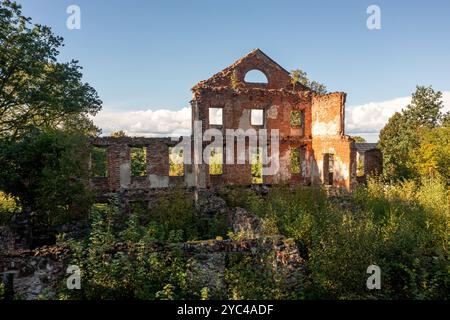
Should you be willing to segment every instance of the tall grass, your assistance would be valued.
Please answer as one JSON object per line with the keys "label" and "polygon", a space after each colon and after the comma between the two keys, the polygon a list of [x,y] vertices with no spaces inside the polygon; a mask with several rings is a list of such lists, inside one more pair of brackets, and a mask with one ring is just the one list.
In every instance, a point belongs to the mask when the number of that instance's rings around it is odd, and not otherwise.
{"label": "tall grass", "polygon": [[[229,205],[243,207],[262,217],[268,234],[280,233],[295,240],[306,263],[307,273],[304,298],[355,299],[428,299],[449,298],[449,266],[448,262],[449,218],[449,194],[445,184],[437,180],[427,180],[420,183],[408,181],[393,185],[385,185],[380,180],[370,179],[367,186],[360,186],[350,200],[350,206],[340,205],[341,198],[331,202],[321,189],[296,187],[298,188],[280,187],[274,188],[265,196],[258,195],[249,189],[228,192],[226,198]],[[367,269],[370,264],[381,267],[382,290],[367,290],[366,283],[368,276]]]}

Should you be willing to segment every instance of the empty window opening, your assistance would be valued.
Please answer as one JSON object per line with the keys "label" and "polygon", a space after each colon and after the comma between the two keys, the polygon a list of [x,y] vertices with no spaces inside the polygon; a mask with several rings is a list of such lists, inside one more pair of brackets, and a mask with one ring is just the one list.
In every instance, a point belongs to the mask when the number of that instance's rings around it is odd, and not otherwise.
{"label": "empty window opening", "polygon": [[292,111],[291,113],[291,117],[290,121],[292,129],[293,128],[297,128],[302,126],[303,124],[303,112],[301,111]]}
{"label": "empty window opening", "polygon": [[179,148],[171,147],[169,149],[169,176],[183,176],[184,174],[184,163],[183,149]]}
{"label": "empty window opening", "polygon": [[251,125],[255,125],[258,126],[263,125],[263,110],[261,109],[251,109]]}
{"label": "empty window opening", "polygon": [[93,177],[107,177],[108,175],[107,149],[105,148],[93,147],[91,153],[91,173]]}
{"label": "empty window opening", "polygon": [[325,154],[324,155],[323,169],[324,173],[324,183],[327,185],[333,185],[334,162],[334,155],[329,153]]}
{"label": "empty window opening", "polygon": [[244,78],[244,81],[248,83],[260,83],[267,84],[268,82],[267,76],[262,72],[259,70],[254,69],[247,72]]}
{"label": "empty window opening", "polygon": [[357,153],[357,176],[360,177],[365,175],[364,160],[364,154]]}
{"label": "empty window opening", "polygon": [[209,108],[209,124],[212,125],[223,125],[223,109],[221,108]]}
{"label": "empty window opening", "polygon": [[291,173],[294,174],[300,174],[301,172],[301,166],[300,153],[300,149],[298,148],[295,148],[291,149]]}
{"label": "empty window opening", "polygon": [[252,184],[262,184],[263,182],[262,169],[262,148],[257,148],[255,152],[252,152],[251,157],[251,166]]}
{"label": "empty window opening", "polygon": [[223,152],[222,148],[212,148],[210,157],[209,162],[209,174],[212,175],[219,175],[223,174]]}
{"label": "empty window opening", "polygon": [[132,147],[130,151],[131,163],[131,175],[135,177],[144,176],[146,176],[146,168],[147,164],[146,159],[146,155],[147,153],[146,148],[142,148]]}

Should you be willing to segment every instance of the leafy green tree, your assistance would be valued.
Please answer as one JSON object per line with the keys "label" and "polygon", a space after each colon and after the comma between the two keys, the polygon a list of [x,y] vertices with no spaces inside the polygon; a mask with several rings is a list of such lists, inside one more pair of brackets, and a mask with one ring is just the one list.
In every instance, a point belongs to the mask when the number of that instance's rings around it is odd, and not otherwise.
{"label": "leafy green tree", "polygon": [[88,118],[88,115],[95,115],[101,108],[101,102],[96,91],[88,84],[82,82],[81,68],[75,60],[65,63],[57,62],[60,47],[63,46],[63,38],[54,35],[49,27],[32,23],[30,18],[23,16],[20,5],[8,0],[0,2],[0,136],[18,136],[32,127],[45,128],[79,128],[81,122],[88,133],[96,132],[96,129]]}
{"label": "leafy green tree", "polygon": [[426,87],[424,86],[417,86],[415,91],[412,95],[412,101],[406,108],[404,114],[410,126],[421,127],[430,127],[432,128],[438,126],[442,117],[441,110],[443,106],[442,95],[441,91],[434,91],[431,86]]}
{"label": "leafy green tree", "polygon": [[434,128],[443,122],[443,116],[440,110],[443,105],[441,99],[442,93],[438,91],[434,91],[431,87],[417,86],[415,91],[412,95],[412,102],[403,110],[393,115],[380,133],[380,141],[379,146],[383,154],[384,176],[390,180],[395,180],[413,177],[415,175],[414,160],[411,153],[420,146],[421,136],[424,129],[429,128]]}
{"label": "leafy green tree", "polygon": [[411,176],[411,172],[408,167],[409,152],[417,143],[417,139],[416,134],[413,128],[409,127],[405,117],[402,113],[397,112],[391,117],[386,125],[380,132],[380,139],[379,146],[383,155],[383,169],[385,177],[389,180],[396,180],[400,178],[405,178]]}
{"label": "leafy green tree", "polygon": [[36,129],[28,132],[18,139],[13,137],[8,137],[0,140],[0,189],[17,198],[25,215],[33,213],[39,219],[39,223],[51,225],[61,219],[77,217],[89,208],[91,197],[87,185],[88,174],[87,165],[89,157],[88,148],[88,142],[86,137],[56,130],[44,132]]}
{"label": "leafy green tree", "polygon": [[436,177],[443,178],[447,185],[450,185],[450,127],[446,126],[436,128],[423,130],[421,135],[420,146],[412,151],[412,157],[413,167],[419,176],[428,177]]}

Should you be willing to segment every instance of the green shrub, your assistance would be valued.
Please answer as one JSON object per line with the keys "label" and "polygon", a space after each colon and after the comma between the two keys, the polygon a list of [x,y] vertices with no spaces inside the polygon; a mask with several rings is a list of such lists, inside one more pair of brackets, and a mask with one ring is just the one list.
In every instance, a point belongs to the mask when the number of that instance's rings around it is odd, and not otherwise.
{"label": "green shrub", "polygon": [[[371,178],[366,186],[360,186],[349,200],[350,204],[344,207],[338,203],[344,199],[331,202],[322,190],[311,188],[272,187],[268,195],[261,196],[249,189],[235,189],[223,194],[230,206],[241,206],[262,217],[266,235],[280,233],[295,240],[302,256],[305,260],[306,276],[302,297],[312,299],[435,299],[449,298],[448,247],[448,232],[450,207],[449,202],[449,194],[445,184],[438,180],[425,180],[420,183],[413,181],[405,181],[390,185],[385,184],[379,179]],[[382,281],[382,290],[368,290],[366,286],[367,274],[367,267],[373,264],[381,267]],[[257,271],[253,270],[254,279],[239,289],[243,297],[258,296],[257,289],[263,283],[252,283],[258,280]],[[255,289],[252,294],[245,293],[246,287]]]}
{"label": "green shrub", "polygon": [[101,212],[94,209],[92,213],[92,227],[89,237],[83,241],[69,241],[70,245],[74,254],[72,264],[79,266],[81,271],[81,290],[70,291],[63,289],[60,293],[60,298],[69,299],[165,299],[183,298],[186,292],[185,269],[185,261],[177,250],[160,251],[158,243],[151,234],[138,224],[136,216],[132,216],[128,222],[128,226],[124,231],[116,232],[113,227],[114,216],[118,212]]}
{"label": "green shrub", "polygon": [[5,225],[9,223],[13,218],[15,214],[19,213],[21,210],[21,208],[16,198],[13,197],[0,191],[0,225]]}
{"label": "green shrub", "polygon": [[228,299],[235,300],[251,300],[294,299],[299,298],[301,294],[300,290],[296,291],[286,285],[285,277],[277,272],[273,262],[275,255],[274,251],[261,256],[259,255],[233,254],[228,256],[227,265],[225,272],[225,280],[228,290]]}

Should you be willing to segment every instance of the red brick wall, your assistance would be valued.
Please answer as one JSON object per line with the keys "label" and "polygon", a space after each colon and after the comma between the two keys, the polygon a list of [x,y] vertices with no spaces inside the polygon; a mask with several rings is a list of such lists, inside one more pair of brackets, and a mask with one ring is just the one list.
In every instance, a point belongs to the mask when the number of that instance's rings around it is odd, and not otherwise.
{"label": "red brick wall", "polygon": [[[280,167],[277,174],[264,177],[264,184],[306,184],[323,182],[323,153],[334,153],[336,170],[333,185],[352,189],[356,175],[356,154],[353,141],[344,135],[344,109],[346,94],[341,92],[324,95],[313,94],[305,87],[299,84],[293,89],[289,73],[259,50],[254,50],[234,64],[206,80],[199,83],[193,88],[192,113],[192,123],[197,120],[202,121],[202,133],[209,128],[216,128],[223,132],[224,143],[226,129],[241,129],[246,130],[251,128],[256,130],[267,129],[269,153],[271,148],[270,141],[271,130],[279,129],[279,155]],[[121,166],[130,162],[130,147],[147,147],[147,177],[130,177],[130,184],[122,187],[134,189],[180,185],[208,187],[226,184],[251,185],[251,165],[246,152],[246,164],[223,164],[223,175],[210,176],[208,165],[185,165],[185,177],[169,177],[169,148],[177,143],[168,138],[108,138],[94,139],[93,145],[107,147],[109,167],[108,187],[112,191],[117,191],[121,186]],[[301,160],[301,174],[291,174],[291,149],[303,147],[305,151]],[[259,70],[267,76],[268,84],[246,83],[244,79],[247,72],[254,69]],[[223,124],[219,126],[209,126],[209,108],[223,108]],[[264,124],[256,127],[251,124],[251,109],[263,110]],[[301,128],[292,128],[291,123],[291,115],[292,111],[303,111],[303,122]],[[231,78],[236,76],[237,84],[232,86]],[[128,181],[125,176],[122,168],[122,180]],[[210,142],[202,142],[203,149]],[[152,184],[152,178],[158,182]],[[105,188],[104,181],[100,187]],[[224,149],[224,160],[227,153]]]}

